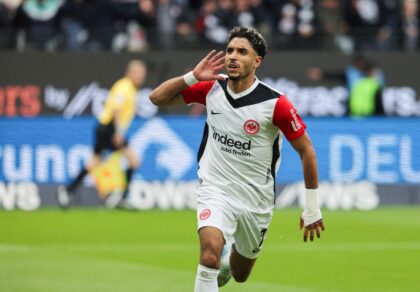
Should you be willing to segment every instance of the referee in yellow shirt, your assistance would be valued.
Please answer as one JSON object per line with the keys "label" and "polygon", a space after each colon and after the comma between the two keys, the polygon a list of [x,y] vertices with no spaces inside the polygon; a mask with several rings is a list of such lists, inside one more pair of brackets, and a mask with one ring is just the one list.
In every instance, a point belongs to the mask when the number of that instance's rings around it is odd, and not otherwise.
{"label": "referee in yellow shirt", "polygon": [[136,105],[136,98],[139,87],[143,84],[146,76],[146,67],[142,61],[134,60],[128,63],[125,76],[113,85],[105,102],[103,110],[98,117],[99,122],[95,130],[95,137],[94,154],[89,164],[85,166],[74,180],[67,186],[59,186],[57,193],[57,200],[59,205],[65,208],[70,205],[71,199],[84,178],[90,171],[101,163],[102,157],[101,155],[104,150],[121,150],[128,162],[128,167],[126,171],[126,188],[118,198],[108,198],[113,201],[107,206],[113,207],[122,200],[125,200],[128,194],[128,188],[133,172],[139,166],[139,160],[136,154],[129,148],[124,136],[126,131],[129,127],[135,115]]}

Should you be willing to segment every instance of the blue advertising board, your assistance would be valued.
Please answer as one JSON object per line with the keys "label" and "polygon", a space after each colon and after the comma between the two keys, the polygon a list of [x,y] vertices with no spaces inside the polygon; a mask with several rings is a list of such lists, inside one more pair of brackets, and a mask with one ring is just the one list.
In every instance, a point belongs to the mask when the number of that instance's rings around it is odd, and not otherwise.
{"label": "blue advertising board", "polygon": [[[420,184],[420,118],[372,118],[362,119],[340,118],[308,118],[304,120],[308,127],[308,131],[317,153],[320,181],[349,182],[367,180],[375,183],[390,184]],[[77,174],[80,168],[90,157],[96,119],[87,117],[68,120],[59,117],[42,117],[33,119],[17,118],[0,118],[0,181],[12,182],[31,181],[40,184],[56,184],[66,182]],[[196,154],[202,136],[205,119],[186,116],[161,116],[150,119],[136,119],[128,132],[131,147],[138,153],[142,160],[142,164],[135,175],[135,179],[150,181],[179,180],[195,180],[197,167]],[[301,181],[303,177],[299,158],[287,141],[283,141],[282,160],[277,179],[278,184]]]}

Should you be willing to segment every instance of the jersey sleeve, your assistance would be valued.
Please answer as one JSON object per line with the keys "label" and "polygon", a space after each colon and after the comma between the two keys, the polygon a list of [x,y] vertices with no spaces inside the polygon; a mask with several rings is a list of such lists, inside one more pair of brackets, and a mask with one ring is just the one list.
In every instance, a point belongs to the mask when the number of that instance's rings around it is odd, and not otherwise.
{"label": "jersey sleeve", "polygon": [[305,133],[306,126],[293,105],[285,95],[281,95],[277,100],[273,114],[272,120],[274,125],[275,125],[282,131],[286,138],[290,141],[300,137]]}
{"label": "jersey sleeve", "polygon": [[185,104],[197,103],[201,103],[200,104],[206,105],[206,97],[208,93],[209,93],[215,82],[214,80],[212,81],[202,81],[195,84],[185,89],[181,92],[183,96]]}

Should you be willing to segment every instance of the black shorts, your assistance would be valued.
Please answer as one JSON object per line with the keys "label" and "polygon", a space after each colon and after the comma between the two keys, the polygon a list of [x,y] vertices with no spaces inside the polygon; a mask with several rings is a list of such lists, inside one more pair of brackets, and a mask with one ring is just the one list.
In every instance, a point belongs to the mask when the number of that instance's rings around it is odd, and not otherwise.
{"label": "black shorts", "polygon": [[122,148],[127,146],[128,145],[126,140],[124,140],[124,142],[122,146],[118,148],[114,143],[113,140],[113,136],[115,133],[115,127],[112,121],[111,123],[107,125],[103,125],[99,123],[96,127],[95,132],[94,153],[99,155],[100,154],[105,150],[107,150],[114,151]]}

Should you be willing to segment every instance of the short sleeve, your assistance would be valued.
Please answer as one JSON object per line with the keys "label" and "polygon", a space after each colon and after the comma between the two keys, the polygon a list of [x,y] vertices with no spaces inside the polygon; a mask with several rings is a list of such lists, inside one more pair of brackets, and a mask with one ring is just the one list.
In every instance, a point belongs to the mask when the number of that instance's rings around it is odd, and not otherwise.
{"label": "short sleeve", "polygon": [[277,100],[273,114],[273,124],[277,126],[281,130],[285,136],[289,141],[301,137],[305,132],[306,126],[293,105],[285,95],[281,95]]}
{"label": "short sleeve", "polygon": [[201,103],[200,104],[206,105],[206,97],[208,93],[209,93],[215,82],[214,80],[210,81],[202,81],[195,84],[185,89],[181,92],[183,96],[185,104],[197,103]]}

